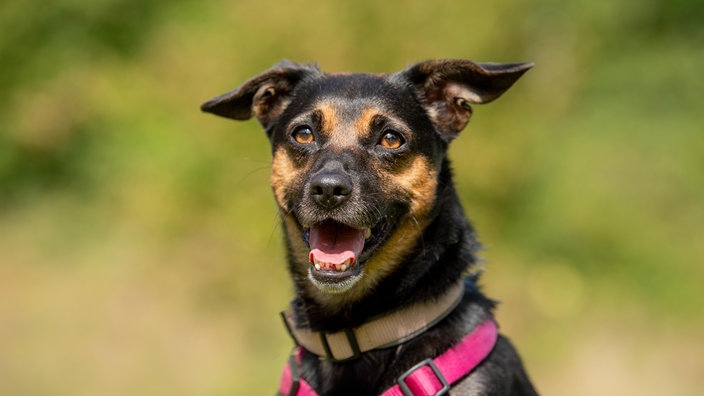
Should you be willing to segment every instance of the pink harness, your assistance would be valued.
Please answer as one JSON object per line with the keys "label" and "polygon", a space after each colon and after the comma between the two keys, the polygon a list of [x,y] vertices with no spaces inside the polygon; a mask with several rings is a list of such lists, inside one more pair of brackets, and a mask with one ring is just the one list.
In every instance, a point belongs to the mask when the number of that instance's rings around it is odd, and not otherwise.
{"label": "pink harness", "polygon": [[[425,359],[413,367],[400,377],[395,385],[383,392],[381,396],[435,396],[447,394],[450,386],[468,374],[488,356],[495,346],[498,335],[497,324],[492,320],[487,320],[478,326],[457,344],[433,359]],[[300,366],[303,347],[298,347],[297,354],[292,355],[285,367],[281,379],[279,391],[283,396],[318,396],[312,388],[300,375]]]}

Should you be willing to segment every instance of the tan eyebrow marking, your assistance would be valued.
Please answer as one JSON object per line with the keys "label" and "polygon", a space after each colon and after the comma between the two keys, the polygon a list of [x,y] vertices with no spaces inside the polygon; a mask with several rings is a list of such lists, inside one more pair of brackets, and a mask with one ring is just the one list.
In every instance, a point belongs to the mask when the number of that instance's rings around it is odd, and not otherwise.
{"label": "tan eyebrow marking", "polygon": [[339,118],[336,110],[334,106],[330,103],[324,102],[315,110],[320,114],[321,122],[321,126],[322,130],[319,132],[329,138],[333,138],[333,136],[336,130],[339,129]]}

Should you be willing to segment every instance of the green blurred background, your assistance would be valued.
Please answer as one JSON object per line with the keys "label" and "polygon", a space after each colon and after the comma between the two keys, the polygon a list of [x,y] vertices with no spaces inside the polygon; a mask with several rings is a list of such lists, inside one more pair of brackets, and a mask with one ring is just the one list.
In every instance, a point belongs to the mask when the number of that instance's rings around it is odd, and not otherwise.
{"label": "green blurred background", "polygon": [[537,65],[499,102],[475,109],[474,119],[451,148],[461,197],[486,247],[484,290],[502,303],[497,313],[503,330],[515,341],[538,388],[546,395],[700,395],[704,386],[704,76],[704,3],[698,0],[538,1],[326,1],[48,0],[41,2],[4,1],[0,5],[0,393],[8,395],[272,395],[290,344],[276,314],[292,297],[281,250],[281,233],[268,185],[269,147],[256,122],[236,123],[199,113],[200,102],[234,87],[283,58],[316,62],[327,71],[393,72],[426,58],[456,57],[499,62],[532,61]]}

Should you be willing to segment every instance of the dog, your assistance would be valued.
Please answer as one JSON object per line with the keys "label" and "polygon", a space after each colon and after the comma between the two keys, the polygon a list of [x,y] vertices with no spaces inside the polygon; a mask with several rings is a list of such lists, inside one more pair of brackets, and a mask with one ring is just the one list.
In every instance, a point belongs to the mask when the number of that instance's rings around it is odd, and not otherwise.
{"label": "dog", "polygon": [[205,102],[200,110],[236,120],[258,119],[270,142],[273,156],[270,182],[284,228],[288,267],[296,296],[282,317],[297,346],[284,368],[279,395],[537,395],[517,353],[506,337],[497,333],[492,314],[495,302],[484,296],[477,287],[478,271],[472,272],[480,245],[458,199],[447,154],[448,146],[466,126],[476,105],[497,100],[533,63],[481,63],[460,59],[427,60],[392,74],[326,73],[314,65],[284,61],[241,84],[238,88]]}

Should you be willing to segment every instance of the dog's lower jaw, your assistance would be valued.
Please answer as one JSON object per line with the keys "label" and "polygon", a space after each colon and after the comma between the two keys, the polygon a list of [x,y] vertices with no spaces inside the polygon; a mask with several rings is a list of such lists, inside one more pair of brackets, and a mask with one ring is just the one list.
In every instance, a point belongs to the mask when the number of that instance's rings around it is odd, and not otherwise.
{"label": "dog's lower jaw", "polygon": [[309,267],[308,272],[308,280],[319,290],[323,293],[337,295],[346,293],[362,280],[364,273],[363,269],[357,274],[352,274],[341,280],[333,282],[328,282],[318,279],[314,274],[315,269],[313,267]]}

